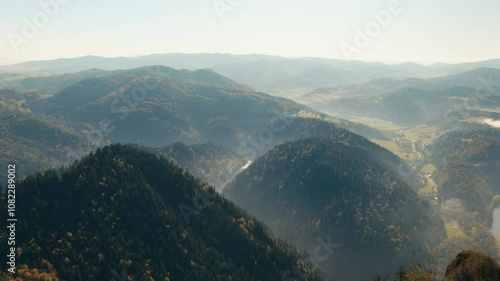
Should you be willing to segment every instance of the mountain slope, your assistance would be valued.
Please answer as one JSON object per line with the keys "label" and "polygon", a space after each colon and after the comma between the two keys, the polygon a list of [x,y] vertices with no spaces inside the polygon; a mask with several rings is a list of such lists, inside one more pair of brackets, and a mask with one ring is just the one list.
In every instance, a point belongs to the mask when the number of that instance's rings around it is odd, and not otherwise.
{"label": "mountain slope", "polygon": [[65,58],[52,60],[38,61],[31,61],[10,65],[0,67],[5,72],[29,72],[34,73],[41,72],[58,74],[76,72],[94,68],[106,70],[128,69],[152,65],[162,65],[182,69],[192,69],[209,68],[215,65],[232,63],[237,62],[245,63],[264,59],[273,60],[284,59],[276,56],[256,55],[241,55],[219,54],[193,54],[172,53],[168,54],[155,54],[137,57],[116,57],[112,58],[95,56],[88,56],[73,58]]}
{"label": "mountain slope", "polygon": [[135,68],[150,65],[162,65],[182,69],[189,69],[212,68],[219,73],[237,81],[249,85],[257,90],[268,92],[274,95],[289,97],[295,97],[321,87],[329,87],[349,83],[358,83],[380,78],[403,79],[413,77],[436,77],[456,74],[482,67],[500,68],[500,60],[493,60],[451,65],[441,65],[425,66],[412,63],[404,63],[391,65],[377,62],[349,61],[331,59],[306,57],[300,58],[290,58],[262,55],[196,54],[158,54],[136,57],[120,57],[110,58],[90,56],[68,59],[62,59],[43,61],[33,61],[4,66],[0,66],[0,72],[22,73],[47,73],[58,74],[81,71],[96,68],[106,70],[113,70]]}
{"label": "mountain slope", "polygon": [[434,123],[451,122],[472,117],[478,117],[498,119],[500,103],[500,70],[491,68],[480,68],[458,74],[444,77],[421,79],[412,78],[404,80],[378,79],[364,83],[317,89],[295,100],[314,109],[334,114],[370,117],[390,121],[396,124],[407,126],[415,126],[427,123]]}
{"label": "mountain slope", "polygon": [[[276,141],[268,144],[267,149],[263,150],[258,156],[263,154],[277,145],[287,142],[300,140],[310,138],[327,138],[337,142],[343,143],[366,150],[372,158],[377,159],[378,163],[388,170],[397,171],[395,175],[400,180],[405,182],[414,189],[418,190],[418,185],[419,179],[417,173],[404,161],[386,149],[349,130],[353,128],[357,131],[355,127],[349,126],[348,130],[342,127],[343,123],[338,124],[321,120],[313,119],[294,118],[286,121],[286,126],[282,132],[275,134],[274,138]],[[367,133],[362,128],[360,132]]]}
{"label": "mountain slope", "polygon": [[305,107],[288,100],[275,98],[266,94],[255,92],[244,86],[208,70],[191,71],[180,71],[162,67],[156,67],[152,69],[139,69],[128,71],[116,76],[85,80],[59,92],[38,106],[41,110],[70,120],[75,128],[82,129],[88,123],[94,130],[98,130],[113,142],[129,142],[152,146],[163,146],[176,141],[191,143],[215,142],[221,144],[238,144],[241,137],[258,130],[273,118],[277,112],[290,116],[302,110],[311,111]]}
{"label": "mountain slope", "polygon": [[32,73],[0,73],[0,88],[9,89],[19,91],[38,91],[43,93],[54,94],[59,92],[73,85],[88,79],[102,78],[114,76],[128,76],[130,77],[157,73],[161,72],[164,76],[168,76],[174,79],[190,79],[196,82],[212,84],[221,86],[240,87],[245,87],[239,84],[205,69],[200,69],[195,71],[181,70],[178,71],[168,67],[153,67],[158,64],[153,64],[138,68],[119,70],[105,70],[93,68],[73,73],[55,74],[48,74],[45,72],[40,74]]}
{"label": "mountain slope", "polygon": [[[18,164],[18,170],[17,171],[19,176],[24,176],[49,167],[56,167],[71,161],[76,160],[71,158],[73,152],[67,148],[74,147],[78,147],[82,144],[88,144],[84,135],[69,128],[61,121],[42,114],[33,113],[30,108],[26,105],[27,100],[32,99],[33,96],[8,90],[0,90],[0,165],[4,167],[10,164]],[[6,182],[6,173],[0,173],[0,182]]]}
{"label": "mountain slope", "polygon": [[[28,178],[17,185],[17,196],[23,199],[17,201],[17,216],[23,219],[17,227],[18,264],[26,264],[18,275],[33,274],[35,268],[50,268],[52,274],[59,276],[62,280],[110,280],[113,276],[113,270],[124,272],[134,280],[238,280],[281,280],[283,274],[298,264],[296,254],[282,242],[267,235],[263,225],[234,205],[221,197],[205,184],[197,181],[186,172],[164,159],[129,146],[113,145],[96,151],[63,171],[48,171]],[[306,273],[308,280],[319,279]],[[1,201],[2,207],[6,207],[5,196]],[[2,243],[2,252],[6,252],[6,243]]]}
{"label": "mountain slope", "polygon": [[443,222],[429,204],[423,201],[410,187],[400,180],[396,171],[387,169],[367,148],[352,143],[329,139],[307,139],[279,145],[258,159],[238,176],[224,191],[225,196],[254,214],[268,224],[276,235],[299,247],[313,250],[319,238],[338,244],[339,248],[330,253],[326,259],[321,259],[320,267],[332,277],[337,276],[349,280],[369,277],[375,273],[392,274],[398,266],[420,263],[434,264],[432,250],[446,235]]}
{"label": "mountain slope", "polygon": [[[188,71],[158,66],[113,72],[80,81],[50,96],[38,92],[22,93],[5,90],[0,96],[4,104],[16,110],[20,107],[23,113],[4,119],[5,126],[13,127],[20,116],[44,120],[78,136],[75,140],[68,139],[63,135],[46,135],[53,142],[45,143],[46,148],[56,147],[64,154],[57,158],[45,154],[45,149],[34,150],[28,147],[21,149],[12,148],[11,153],[18,156],[31,149],[30,156],[36,169],[29,169],[19,175],[23,176],[46,167],[46,163],[35,159],[48,159],[51,164],[68,164],[98,147],[116,142],[136,144],[153,147],[164,147],[176,142],[182,142],[188,145],[212,142],[217,145],[225,145],[244,157],[237,160],[245,163],[264,153],[275,145],[292,139],[328,135],[342,126],[365,136],[387,139],[382,133],[370,128],[342,120],[328,118],[292,101],[253,91],[249,88],[208,70]],[[205,165],[204,171],[196,175],[220,187],[224,183],[236,175],[232,164],[224,168]],[[33,148],[39,146],[37,136],[25,130],[24,140],[32,143]],[[222,172],[224,178],[215,183],[213,176],[219,177]],[[207,169],[212,169],[215,173],[207,174]],[[26,162],[19,162],[24,167],[28,166]],[[299,116],[314,117],[295,119]],[[245,153],[253,149],[256,153]],[[5,139],[11,138],[6,132]],[[191,162],[197,161],[194,155]],[[19,143],[19,139],[12,138]]]}
{"label": "mountain slope", "polygon": [[96,69],[87,70],[75,73],[70,73],[58,75],[42,75],[21,73],[23,74],[10,73],[0,74],[0,88],[9,89],[19,91],[38,91],[44,93],[57,93],[63,89],[83,80],[92,78],[110,76],[116,74],[117,71],[113,72]]}
{"label": "mountain slope", "polygon": [[431,145],[427,147],[428,161],[431,161],[437,169],[433,178],[439,187],[438,192],[439,197],[442,202],[452,199],[459,199],[460,204],[464,210],[471,213],[478,212],[477,220],[483,221],[485,225],[491,225],[493,213],[493,197],[500,194],[500,189],[498,185],[500,165],[500,130],[496,129],[474,129],[472,130],[466,130],[452,131],[445,134],[433,141]]}

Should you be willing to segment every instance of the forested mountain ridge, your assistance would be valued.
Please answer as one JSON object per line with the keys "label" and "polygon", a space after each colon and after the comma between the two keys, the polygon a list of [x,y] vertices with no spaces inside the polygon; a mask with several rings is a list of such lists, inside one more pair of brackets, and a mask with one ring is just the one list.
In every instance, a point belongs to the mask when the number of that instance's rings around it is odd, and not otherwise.
{"label": "forested mountain ridge", "polygon": [[124,142],[156,147],[164,147],[178,141],[182,141],[188,144],[198,144],[212,141],[218,144],[233,144],[233,148],[244,138],[249,136],[265,126],[278,115],[289,117],[307,108],[290,101],[255,92],[248,87],[232,81],[209,70],[187,71],[158,66],[119,71],[93,78],[89,78],[67,87],[55,94],[37,91],[21,92],[5,89],[0,91],[1,126],[0,131],[0,140],[4,145],[0,160],[1,165],[16,163],[20,165],[19,175],[24,176],[48,168],[70,163],[100,146],[117,142]]}
{"label": "forested mountain ridge", "polygon": [[[289,246],[270,236],[267,227],[238,207],[224,199],[205,184],[200,182],[172,163],[157,155],[149,153],[135,146],[113,145],[98,150],[67,168],[47,171],[29,177],[18,183],[17,191],[19,216],[24,219],[18,226],[17,251],[19,266],[16,275],[23,280],[107,280],[113,278],[131,278],[135,280],[260,280],[297,280],[322,280],[304,266],[304,256],[300,257]],[[472,265],[460,270],[461,263],[452,263],[446,280],[462,280],[476,270],[481,270],[481,264],[490,264],[481,262],[477,265]],[[346,260],[345,249],[350,245],[333,240],[334,231],[322,241],[335,242],[334,256],[340,255]],[[421,280],[422,276],[431,276],[417,268],[404,274],[407,281]],[[328,222],[326,215],[313,225],[318,236]],[[6,208],[5,193],[0,198],[0,208]],[[373,275],[383,272],[384,265],[369,273]],[[362,258],[363,251],[352,253],[356,259]],[[365,221],[360,227],[370,225],[370,221]],[[7,277],[0,269],[0,277]],[[338,271],[338,276],[343,275],[344,270]],[[416,209],[412,208],[408,211],[415,213]],[[369,231],[363,237],[371,236]],[[296,216],[305,213],[299,211]],[[377,256],[381,259],[382,251]],[[403,231],[397,228],[393,231]]]}
{"label": "forested mountain ridge", "polygon": [[50,73],[55,74],[72,73],[92,69],[114,70],[135,68],[151,65],[163,65],[181,69],[191,69],[210,68],[221,74],[241,83],[248,84],[254,89],[289,98],[294,98],[319,88],[335,86],[350,83],[360,83],[380,78],[399,79],[437,77],[461,73],[482,67],[495,68],[500,68],[500,60],[492,60],[470,63],[423,66],[415,63],[387,64],[377,62],[349,61],[309,57],[296,58],[262,55],[200,54],[172,54],[159,54],[137,57],[120,57],[110,58],[90,56],[76,58],[26,62],[12,65],[0,66],[0,71],[36,75],[40,73]]}
{"label": "forested mountain ridge", "polygon": [[[294,269],[302,271],[309,280],[319,280],[298,262],[299,258],[292,248],[268,235],[263,225],[245,212],[220,196],[214,190],[163,158],[129,146],[113,145],[98,150],[69,167],[62,170],[49,170],[29,177],[17,184],[16,195],[22,199],[17,202],[17,216],[22,217],[17,230],[16,244],[19,264],[18,276],[22,278],[44,273],[65,280],[108,280],[114,277],[112,271],[124,272],[134,280],[258,280],[281,280],[283,274]],[[1,208],[6,206],[6,198],[2,195]],[[6,252],[6,243],[2,243],[2,252]]]}
{"label": "forested mountain ridge", "polygon": [[178,79],[191,80],[195,82],[222,86],[239,87],[249,89],[249,87],[232,81],[219,75],[216,75],[213,71],[206,69],[198,69],[193,71],[185,70],[175,70],[169,67],[152,64],[150,65],[131,69],[117,70],[86,69],[75,73],[53,74],[39,75],[27,73],[0,73],[0,87],[23,92],[36,91],[48,94],[54,94],[59,92],[66,88],[86,80],[99,79],[113,77],[127,77],[131,78],[147,74],[160,74],[173,79]]}
{"label": "forested mountain ridge", "polygon": [[500,105],[500,69],[492,68],[480,68],[450,76],[423,79],[410,78],[405,80],[379,79],[359,84],[351,84],[334,87],[317,89],[295,100],[314,109],[339,115],[377,118],[405,126],[416,126],[428,123],[437,124],[456,121],[473,117],[477,117],[499,119],[500,115],[498,109]]}
{"label": "forested mountain ridge", "polygon": [[[388,170],[394,171],[394,176],[405,182],[414,189],[417,190],[419,181],[417,173],[405,161],[386,149],[372,142],[359,134],[344,128],[335,123],[322,121],[323,120],[295,118],[288,120],[286,128],[275,137],[278,141],[272,143],[274,146],[269,146],[270,149],[277,145],[287,142],[311,138],[325,138],[333,141],[347,144],[367,151],[373,159],[376,159],[378,163]],[[263,154],[268,150],[262,152],[259,156]],[[362,130],[364,134],[366,132]]]}
{"label": "forested mountain ridge", "polygon": [[37,91],[50,94],[56,93],[67,87],[84,80],[99,77],[111,76],[117,73],[119,71],[108,71],[96,69],[89,69],[78,72],[62,74],[58,75],[54,74],[40,75],[25,73],[0,73],[0,87],[3,88],[22,92]]}
{"label": "forested mountain ridge", "polygon": [[316,239],[320,237],[340,245],[320,267],[333,276],[347,280],[370,277],[375,272],[386,274],[394,273],[397,267],[420,263],[435,264],[432,248],[437,246],[446,236],[443,222],[430,204],[423,200],[403,181],[399,179],[396,171],[389,169],[367,149],[352,143],[329,139],[306,139],[279,145],[258,159],[238,176],[224,191],[224,195],[268,224],[276,235],[301,248],[314,248]]}
{"label": "forested mountain ridge", "polygon": [[[21,175],[27,175],[32,173],[37,170],[43,170],[49,167],[56,167],[77,159],[69,159],[66,148],[71,147],[76,147],[82,143],[86,143],[86,139],[84,135],[75,131],[45,114],[32,112],[30,108],[24,104],[31,99],[36,99],[35,95],[31,93],[21,93],[9,90],[0,90],[0,164],[5,167],[9,164],[18,164],[18,173]],[[6,174],[0,172],[0,182],[6,183]]]}
{"label": "forested mountain ridge", "polygon": [[453,131],[445,134],[436,139],[429,148],[431,159],[439,169],[436,178],[443,186],[440,190],[440,194],[444,200],[452,198],[456,198],[462,200],[466,208],[472,211],[478,211],[483,212],[486,208],[492,204],[492,196],[500,194],[500,188],[498,187],[500,164],[500,133],[498,129],[489,129],[487,130],[473,130]]}
{"label": "forested mountain ridge", "polygon": [[[247,146],[259,148],[255,156],[237,160],[246,162],[252,160],[277,144],[300,136],[310,136],[311,128],[307,128],[307,124],[323,128],[328,131],[341,126],[360,134],[381,139],[387,138],[383,133],[365,126],[342,120],[328,118],[292,101],[253,91],[248,87],[230,80],[209,70],[188,71],[159,66],[152,66],[135,69],[106,72],[89,70],[89,75],[96,73],[96,77],[86,78],[52,94],[43,91],[21,92],[3,90],[0,94],[2,105],[21,116],[35,120],[42,120],[68,133],[62,135],[46,129],[44,138],[52,141],[43,144],[43,148],[35,150],[29,147],[19,148],[19,144],[28,142],[33,147],[40,147],[37,137],[26,130],[22,140],[4,131],[0,132],[0,139],[16,141],[17,145],[12,146],[8,154],[22,155],[31,150],[29,155],[15,159],[24,169],[19,171],[22,176],[47,168],[68,164],[98,147],[116,142],[131,143],[153,147],[164,147],[176,142],[182,142],[188,145],[196,145],[210,142],[242,151],[248,150]],[[65,81],[73,81],[70,74],[59,77],[41,78],[36,84],[46,87]],[[211,167],[225,174],[226,180],[217,183],[207,178],[211,183],[219,185],[231,180],[234,175],[233,167],[228,167],[229,171],[221,171],[221,167]],[[3,120],[4,127],[16,127],[18,118],[10,117]],[[262,140],[259,136],[271,128],[277,129],[272,136],[267,133]],[[57,153],[53,155],[46,154],[46,150],[57,147]],[[3,156],[1,163],[7,164],[14,160]],[[325,133],[318,129],[312,132],[312,136]],[[292,122],[288,130],[288,121],[306,117]],[[84,73],[76,73],[78,77],[88,75]],[[305,123],[296,128],[294,124]],[[332,121],[337,125],[326,125]]]}
{"label": "forested mountain ridge", "polygon": [[132,70],[116,76],[88,79],[75,84],[50,97],[47,101],[34,105],[37,109],[68,120],[78,130],[88,124],[95,130],[100,130],[113,142],[131,142],[151,146],[164,146],[172,142],[181,141],[187,143],[200,143],[212,141],[223,144],[234,144],[243,135],[259,129],[278,112],[286,116],[296,114],[302,110],[311,111],[305,107],[288,100],[275,98],[266,94],[253,91],[246,86],[232,81],[209,70],[183,71],[159,66]]}

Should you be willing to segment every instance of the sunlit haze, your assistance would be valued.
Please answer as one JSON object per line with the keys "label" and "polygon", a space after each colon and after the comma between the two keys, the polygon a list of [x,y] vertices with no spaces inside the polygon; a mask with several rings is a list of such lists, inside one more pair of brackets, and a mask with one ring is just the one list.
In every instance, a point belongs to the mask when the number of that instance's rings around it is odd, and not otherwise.
{"label": "sunlit haze", "polygon": [[[341,47],[346,44],[358,48],[358,52],[352,54],[349,59],[393,63],[410,61],[426,64],[439,62],[454,63],[500,58],[500,35],[498,31],[500,4],[498,0],[472,1],[461,0],[419,1],[400,0],[399,12],[395,14],[371,37],[366,47],[359,48],[355,44],[356,29],[364,30],[369,23],[375,20],[373,15],[388,9],[391,0],[348,0],[340,1],[318,0],[314,1],[284,0],[221,1],[207,0],[176,1],[168,0],[123,1],[113,0],[104,1],[94,0],[81,1],[73,0],[60,0],[57,7],[45,13],[41,3],[50,3],[57,0],[35,1],[3,1],[0,14],[2,21],[0,28],[0,58],[8,62],[94,55],[110,57],[145,55],[155,53],[200,53],[265,54],[289,57],[318,57],[347,59]],[[34,23],[37,31],[28,30],[27,36],[23,35],[27,22]],[[46,19],[40,12],[48,14]]]}

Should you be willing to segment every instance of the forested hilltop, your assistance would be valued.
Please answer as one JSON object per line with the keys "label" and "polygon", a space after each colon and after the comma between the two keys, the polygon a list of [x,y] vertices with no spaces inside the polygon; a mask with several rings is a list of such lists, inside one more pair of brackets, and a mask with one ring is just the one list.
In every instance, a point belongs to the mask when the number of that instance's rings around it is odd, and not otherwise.
{"label": "forested hilltop", "polygon": [[[432,266],[436,262],[433,250],[446,236],[444,225],[435,208],[419,197],[417,193],[398,176],[397,170],[392,170],[372,152],[377,149],[361,145],[355,141],[343,142],[330,138],[317,138],[285,143],[276,147],[258,159],[237,177],[223,192],[226,196],[268,224],[277,236],[301,248],[312,250],[317,246],[319,238],[335,243],[338,248],[331,252],[327,260],[319,263],[321,268],[329,273],[330,278],[337,276],[342,280],[353,280],[370,277],[375,272],[389,274],[399,267],[420,263]],[[383,159],[388,162],[396,159]]]}
{"label": "forested hilltop", "polygon": [[[30,177],[18,184],[17,191],[18,203],[18,217],[22,218],[17,232],[18,276],[23,280],[91,280],[109,280],[114,277],[112,271],[125,272],[134,280],[280,280],[283,274],[293,270],[304,273],[308,280],[321,280],[300,264],[299,258],[294,249],[269,235],[263,225],[234,204],[224,199],[212,189],[165,159],[129,146],[113,145],[96,151],[70,167],[62,170],[50,170]],[[2,197],[2,209],[6,205],[5,197]],[[6,252],[6,244],[2,243],[2,253]]]}
{"label": "forested hilltop", "polygon": [[[256,218],[222,197],[213,189],[166,159],[143,148],[127,145],[112,145],[97,150],[66,168],[39,173],[19,182],[17,187],[18,215],[22,220],[18,226],[16,250],[18,264],[16,280],[107,280],[127,277],[133,280],[354,280],[342,277],[347,271],[330,272],[323,278],[322,268],[311,268],[318,262],[313,254],[302,253],[272,235],[270,229]],[[356,258],[364,259],[371,248],[350,252],[353,248],[369,245],[369,241],[381,244],[387,234],[389,244],[399,245],[394,250],[407,253],[420,248],[421,254],[392,262],[405,267],[390,273],[405,281],[432,280],[432,256],[428,255],[420,228],[435,227],[442,232],[439,222],[434,226],[422,220],[416,231],[408,228],[412,222],[397,221],[396,213],[403,210],[391,210],[404,203],[415,207],[408,208],[413,217],[428,216],[424,210],[425,204],[413,196],[414,191],[400,182],[390,187],[376,184],[363,193],[350,183],[354,176],[340,172],[343,189],[327,188],[324,192],[334,194],[343,191],[345,207],[351,206],[361,211],[367,203],[373,207],[359,213],[357,227],[350,228],[349,207],[341,212],[340,220],[346,223],[338,226],[338,231],[323,240],[331,248],[322,248],[327,253],[331,250],[336,261],[352,267]],[[447,280],[470,280],[459,278],[480,272],[485,276],[496,276],[497,268],[482,254],[465,256],[473,262],[465,268],[459,261],[464,259],[459,255],[447,272]],[[297,145],[310,145],[299,155],[284,161],[297,161],[297,168],[313,154],[316,146],[342,147],[346,145],[327,141],[304,140],[278,147],[274,155],[281,149]],[[318,238],[329,222],[335,227],[334,205],[341,206],[339,202],[328,207],[319,220],[309,225]],[[380,248],[378,266],[370,265],[359,270],[373,269],[372,277],[384,271],[388,266],[382,257],[392,246]],[[394,221],[388,232],[373,224],[378,217]],[[291,235],[307,237],[308,221],[296,219],[304,225]],[[313,192],[303,203],[324,201],[329,198]],[[303,211],[293,213],[292,218],[304,218],[315,210],[303,205]],[[377,181],[379,166],[367,163],[373,174],[363,180]],[[355,154],[363,152],[353,146],[352,162],[345,161],[344,165],[359,163]],[[387,189],[373,198],[369,189]],[[354,236],[342,238],[336,234],[352,231]],[[2,192],[0,207],[6,208],[6,195]],[[325,161],[319,161],[319,166],[332,162],[325,153]],[[0,276],[6,280],[10,275],[0,271]],[[307,175],[299,184],[308,182]],[[285,208],[277,214],[289,212]],[[384,207],[378,203],[387,200]],[[5,237],[6,233],[3,229],[0,236]],[[2,243],[2,252],[8,251]],[[247,172],[255,171],[252,165]],[[350,276],[359,275],[358,270]],[[387,225],[380,221],[379,226]]]}

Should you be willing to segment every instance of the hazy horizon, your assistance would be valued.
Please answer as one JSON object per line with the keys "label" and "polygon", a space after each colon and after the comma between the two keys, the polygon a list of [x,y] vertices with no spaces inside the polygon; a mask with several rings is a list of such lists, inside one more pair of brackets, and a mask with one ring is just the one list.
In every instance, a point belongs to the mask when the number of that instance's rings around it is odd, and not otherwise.
{"label": "hazy horizon", "polygon": [[496,30],[500,23],[496,13],[500,8],[500,2],[489,0],[480,3],[448,0],[436,2],[427,0],[416,2],[391,0],[336,2],[321,0],[309,4],[298,1],[249,1],[221,0],[209,1],[195,0],[187,2],[159,1],[151,0],[139,3],[105,1],[42,0],[38,2],[14,2],[3,8],[0,47],[2,54],[0,61],[24,61],[79,57],[90,55],[107,57],[134,56],[163,53],[205,53],[262,54],[286,57],[319,57],[331,59],[346,59],[392,63],[413,62],[426,65],[436,63],[460,63],[500,58],[500,36]]}
{"label": "hazy horizon", "polygon": [[[332,58],[316,56],[284,56],[272,54],[254,53],[243,53],[239,54],[231,53],[221,53],[215,52],[211,53],[205,52],[188,53],[176,52],[171,52],[167,53],[154,53],[139,55],[110,56],[108,56],[89,54],[79,56],[69,57],[56,57],[43,59],[23,60],[18,60],[10,58],[0,57],[0,66],[4,65],[4,66],[37,61],[47,61],[63,59],[75,59],[87,57],[99,57],[111,59],[116,58],[137,58],[158,55],[178,54],[183,55],[196,55],[200,54],[211,55],[222,55],[245,56],[255,55],[262,56],[271,56],[278,57],[286,59],[295,59],[316,58],[334,60],[342,60],[349,61],[341,58]],[[452,64],[472,63],[484,61],[495,60],[500,59],[500,57],[493,57],[482,60],[476,61],[466,61],[454,62],[450,63],[437,61],[429,63],[421,63],[413,61],[389,61],[367,60],[350,60],[352,61],[382,63],[390,65],[394,65],[408,63],[413,63],[425,66],[429,66],[441,64],[447,64],[454,65]]]}

